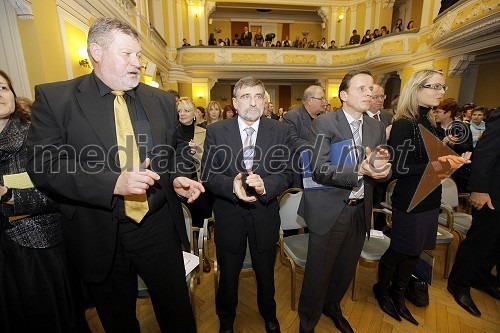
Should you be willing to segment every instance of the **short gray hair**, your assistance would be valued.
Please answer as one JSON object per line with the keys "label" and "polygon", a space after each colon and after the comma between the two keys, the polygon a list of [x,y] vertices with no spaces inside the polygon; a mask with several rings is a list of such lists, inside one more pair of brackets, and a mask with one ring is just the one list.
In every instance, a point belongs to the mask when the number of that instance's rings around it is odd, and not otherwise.
{"label": "short gray hair", "polygon": [[324,89],[322,86],[318,85],[311,85],[305,89],[302,99],[303,102],[306,102],[308,98],[312,97],[316,97],[315,96],[316,91],[320,90],[324,91]]}
{"label": "short gray hair", "polygon": [[115,18],[104,17],[102,18],[98,18],[92,25],[89,30],[87,41],[87,51],[90,56],[90,45],[94,43],[106,49],[107,49],[112,42],[114,38],[112,34],[113,32],[117,31],[130,36],[134,38],[139,41],[139,36],[136,30],[126,22],[120,20]]}
{"label": "short gray hair", "polygon": [[241,79],[235,84],[235,85],[233,89],[233,97],[237,98],[236,94],[238,91],[244,87],[248,87],[261,86],[262,90],[263,90],[263,94],[265,94],[265,87],[263,83],[263,82],[252,77],[245,77]]}

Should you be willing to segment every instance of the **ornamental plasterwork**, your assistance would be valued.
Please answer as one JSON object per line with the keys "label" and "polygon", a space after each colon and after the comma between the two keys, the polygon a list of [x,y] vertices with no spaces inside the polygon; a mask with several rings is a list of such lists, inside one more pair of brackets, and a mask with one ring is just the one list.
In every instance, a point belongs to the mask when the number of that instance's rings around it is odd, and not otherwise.
{"label": "ornamental plasterwork", "polygon": [[216,3],[211,1],[206,1],[206,14],[207,18],[215,11],[216,7]]}
{"label": "ornamental plasterwork", "polygon": [[269,64],[283,64],[283,52],[280,50],[274,49],[271,53]]}
{"label": "ornamental plasterwork", "polygon": [[314,55],[299,55],[286,54],[283,58],[283,63],[286,64],[299,64],[316,65],[316,56]]}
{"label": "ornamental plasterwork", "polygon": [[384,9],[385,8],[392,8],[394,6],[395,0],[383,0]]}
{"label": "ornamental plasterwork", "polygon": [[320,65],[331,65],[330,61],[330,57],[328,56],[328,52],[326,51],[320,51],[318,56],[317,57],[317,64]]}
{"label": "ornamental plasterwork", "polygon": [[259,64],[265,64],[267,63],[267,59],[266,54],[262,54],[242,53],[233,53],[232,56],[232,63],[238,63]]}
{"label": "ornamental plasterwork", "polygon": [[324,23],[325,22],[326,22],[328,18],[329,7],[319,7],[317,11],[318,15],[320,16]]}
{"label": "ornamental plasterwork", "polygon": [[186,54],[182,54],[182,56],[181,60],[183,64],[188,64],[209,63],[215,63],[215,57],[213,53],[190,53]]}
{"label": "ornamental plasterwork", "polygon": [[130,18],[133,16],[133,12],[135,11],[135,6],[129,1],[131,0],[115,0],[115,2],[124,13]]}
{"label": "ornamental plasterwork", "polygon": [[358,52],[344,55],[336,55],[332,56],[332,62],[334,65],[339,64],[349,64],[357,62],[359,62],[365,59],[367,52],[368,51],[362,51]]}
{"label": "ornamental plasterwork", "polygon": [[380,54],[387,54],[396,53],[400,53],[404,51],[404,47],[403,42],[402,40],[398,40],[396,41],[388,42],[383,44],[380,49]]}
{"label": "ornamental plasterwork", "polygon": [[226,50],[228,49],[222,48],[221,48],[217,51],[216,56],[216,58],[215,63],[220,64],[228,64],[230,63],[229,58],[230,52]]}
{"label": "ornamental plasterwork", "polygon": [[450,58],[449,66],[448,77],[456,77],[461,76],[464,70],[468,67],[469,63],[475,60],[475,55],[469,55],[465,54],[463,55],[457,56]]}
{"label": "ornamental plasterwork", "polygon": [[452,30],[455,30],[459,28],[463,25],[469,24],[493,13],[500,10],[500,2],[497,0],[484,0],[474,4],[467,7],[462,10],[458,11],[457,17],[454,21],[452,26]]}
{"label": "ornamental plasterwork", "polygon": [[454,12],[447,12],[444,17],[440,21],[439,19],[438,25],[434,28],[432,34],[428,37],[428,41],[432,43],[433,42],[437,40],[441,39],[447,34],[451,32],[451,26],[456,16],[456,12],[452,11]]}

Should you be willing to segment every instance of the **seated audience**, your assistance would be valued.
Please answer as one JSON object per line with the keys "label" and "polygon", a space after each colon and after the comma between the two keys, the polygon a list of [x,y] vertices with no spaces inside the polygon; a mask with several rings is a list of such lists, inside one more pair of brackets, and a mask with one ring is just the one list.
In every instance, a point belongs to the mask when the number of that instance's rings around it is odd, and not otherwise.
{"label": "seated audience", "polygon": [[185,39],[184,37],[182,47],[192,46],[187,42],[187,41],[186,37]]}
{"label": "seated audience", "polygon": [[386,26],[382,26],[380,32],[380,33],[382,36],[385,35],[389,34],[389,32]]}
{"label": "seated audience", "polygon": [[377,38],[381,36],[382,36],[382,35],[379,30],[380,29],[374,29],[374,33],[373,34],[374,36],[372,37]]}
{"label": "seated audience", "polygon": [[366,30],[365,34],[362,39],[360,44],[364,44],[367,43],[371,41],[370,33],[370,29]]}
{"label": "seated audience", "polygon": [[222,120],[222,109],[218,101],[212,101],[207,105],[208,115],[206,115],[206,119],[203,123],[199,124],[200,127],[207,128],[207,126],[220,120]]}
{"label": "seated audience", "polygon": [[236,109],[231,105],[229,104],[225,106],[223,110],[223,114],[222,118],[224,119],[228,119],[232,118],[236,116]]}
{"label": "seated audience", "polygon": [[217,45],[217,41],[215,37],[214,38],[214,33],[210,33],[208,41],[208,45],[211,46],[215,46]]}
{"label": "seated audience", "polygon": [[474,108],[472,112],[471,120],[470,124],[470,128],[472,135],[473,147],[476,147],[478,141],[482,136],[485,129],[485,123],[484,119],[487,108],[483,106],[479,106],[475,108]]}
{"label": "seated audience", "polygon": [[[402,32],[404,29],[403,22],[401,18],[400,17],[397,21],[396,25],[394,26],[392,31],[393,33],[396,32]],[[399,30],[396,29],[400,28],[399,29]]]}
{"label": "seated audience", "polygon": [[472,111],[476,106],[474,103],[466,103],[468,104],[464,104],[462,108],[462,121],[465,123],[470,124],[471,121]]}
{"label": "seated audience", "polygon": [[417,29],[414,26],[414,21],[412,20],[407,24],[407,29],[405,30],[409,31]]}
{"label": "seated audience", "polygon": [[330,49],[337,49],[337,46],[335,44],[335,40],[331,40],[331,42],[329,48]]}

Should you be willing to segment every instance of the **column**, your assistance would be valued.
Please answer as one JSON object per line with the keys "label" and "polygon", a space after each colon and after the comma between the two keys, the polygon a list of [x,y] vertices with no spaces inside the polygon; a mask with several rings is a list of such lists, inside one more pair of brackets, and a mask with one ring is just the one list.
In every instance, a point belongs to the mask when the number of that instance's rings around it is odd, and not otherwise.
{"label": "column", "polygon": [[355,5],[350,6],[350,20],[351,24],[350,25],[349,36],[351,35],[353,30],[356,29],[361,36],[363,35],[363,31],[360,29],[356,28],[356,24],[357,22],[356,18],[357,14],[357,4]]}
{"label": "column", "polygon": [[175,41],[174,47],[180,47],[181,45],[184,33],[183,29],[182,8],[182,0],[177,0],[176,4],[177,24],[177,31],[174,38],[177,37]]}
{"label": "column", "polygon": [[378,28],[380,31],[380,22],[381,4],[381,0],[376,0],[375,5],[375,16],[374,29]]}
{"label": "column", "polygon": [[[207,17],[205,9],[205,0],[198,0],[198,12],[199,34],[199,39],[202,39],[204,45],[208,45],[207,28],[208,23],[207,21]],[[194,45],[198,45],[198,43],[196,40],[196,44],[191,44]]]}
{"label": "column", "polygon": [[431,13],[432,15],[433,13],[431,5],[432,0],[424,0],[423,2],[422,9],[423,7],[420,25],[420,28],[428,26],[432,21],[433,18],[430,17]]}
{"label": "column", "polygon": [[344,19],[341,21],[340,30],[340,39],[337,44],[338,46],[339,47],[344,46],[346,43],[346,33],[347,23],[346,14],[348,7],[341,7],[341,14],[344,15]]}
{"label": "column", "polygon": [[194,24],[195,20],[195,15],[197,15],[197,10],[196,5],[194,0],[186,0],[188,11],[188,35],[189,33],[188,41],[192,46],[197,45],[195,38]]}
{"label": "column", "polygon": [[[167,5],[168,25],[168,41],[167,50],[169,50],[169,56],[173,54],[170,52],[174,50],[176,46],[176,42],[175,37],[176,36],[175,29],[175,18],[174,14],[173,1],[166,1]],[[172,60],[174,59],[169,59]]]}
{"label": "column", "polygon": [[362,33],[369,29],[370,29],[372,33],[373,31],[375,28],[376,27],[372,26],[372,16],[373,2],[370,0],[369,1],[365,3],[365,21],[364,30]]}
{"label": "column", "polygon": [[[332,40],[336,40],[336,26],[338,18],[337,15],[337,11],[338,7],[336,6],[331,6],[330,14],[329,16],[330,18],[328,22],[329,23],[328,30],[329,39],[327,42],[330,46],[330,41]],[[340,44],[337,43],[336,44],[339,48]]]}

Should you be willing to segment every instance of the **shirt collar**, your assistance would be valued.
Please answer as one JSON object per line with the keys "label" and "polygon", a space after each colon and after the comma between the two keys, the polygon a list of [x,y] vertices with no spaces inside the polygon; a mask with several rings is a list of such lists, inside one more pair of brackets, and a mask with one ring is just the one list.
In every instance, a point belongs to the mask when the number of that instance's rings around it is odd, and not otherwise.
{"label": "shirt collar", "polygon": [[[92,74],[94,78],[98,88],[99,92],[101,96],[104,96],[108,94],[111,94],[112,90],[112,89],[107,86],[96,74],[95,76],[95,72],[92,72]],[[135,89],[131,89],[133,90],[125,91],[125,95],[126,94],[135,99]]]}
{"label": "shirt collar", "polygon": [[[239,116],[238,115],[237,119],[240,133],[244,131],[249,125],[245,123],[241,117]],[[249,126],[253,128],[255,132],[253,133],[257,133],[260,121],[260,118],[251,125]]]}
{"label": "shirt collar", "polygon": [[377,115],[380,116],[380,112],[381,113],[379,109],[378,111],[374,113],[369,110],[366,111],[366,112],[369,116],[373,118],[375,116],[373,115]]}
{"label": "shirt collar", "polygon": [[[346,117],[349,124],[351,125],[353,121],[357,120],[356,119],[355,119],[349,114],[344,110],[342,108],[342,110],[344,113]],[[360,125],[364,124],[363,123],[363,117],[361,116],[358,120],[361,120],[361,124]]]}

